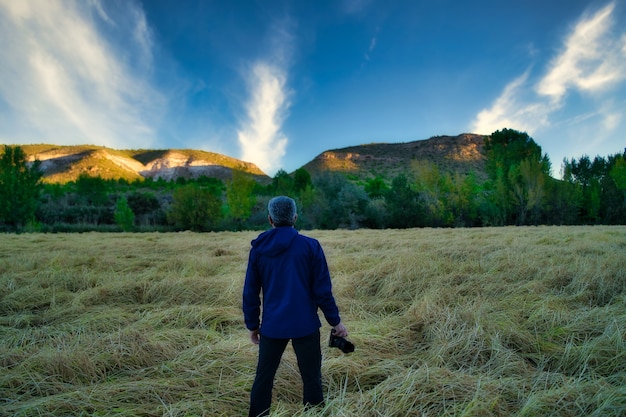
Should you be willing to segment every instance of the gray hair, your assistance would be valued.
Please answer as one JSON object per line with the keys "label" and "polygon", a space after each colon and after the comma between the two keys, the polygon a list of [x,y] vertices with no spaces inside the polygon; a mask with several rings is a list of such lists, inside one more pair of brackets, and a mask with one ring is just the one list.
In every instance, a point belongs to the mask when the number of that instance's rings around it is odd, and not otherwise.
{"label": "gray hair", "polygon": [[285,196],[278,196],[271,199],[268,204],[268,212],[275,226],[293,226],[295,223],[297,213],[296,204],[292,198]]}

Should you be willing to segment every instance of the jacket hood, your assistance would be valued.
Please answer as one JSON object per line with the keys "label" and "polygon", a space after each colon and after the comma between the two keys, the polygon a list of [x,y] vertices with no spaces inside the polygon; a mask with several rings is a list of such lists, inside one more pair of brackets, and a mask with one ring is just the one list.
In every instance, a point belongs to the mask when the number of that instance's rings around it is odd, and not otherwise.
{"label": "jacket hood", "polygon": [[269,230],[261,234],[251,242],[253,248],[260,254],[272,257],[279,255],[289,248],[298,234],[297,230],[290,226],[286,226],[284,227],[277,227]]}

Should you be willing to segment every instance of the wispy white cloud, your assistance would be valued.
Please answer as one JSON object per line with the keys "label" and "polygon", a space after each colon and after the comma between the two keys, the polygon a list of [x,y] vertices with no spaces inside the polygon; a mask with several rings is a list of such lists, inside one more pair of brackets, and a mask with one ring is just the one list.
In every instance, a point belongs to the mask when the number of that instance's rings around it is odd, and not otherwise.
{"label": "wispy white cloud", "polygon": [[111,19],[102,6],[101,1],[99,0],[89,0],[89,4],[93,7],[103,21],[104,21],[111,25],[115,25],[114,21]]}
{"label": "wispy white cloud", "polygon": [[370,60],[372,52],[374,51],[377,45],[378,41],[377,37],[380,29],[381,28],[377,27],[375,33],[371,39],[370,42],[368,49],[364,56],[365,60],[368,61]]}
{"label": "wispy white cloud", "polygon": [[253,162],[267,174],[272,175],[281,168],[282,159],[286,152],[288,139],[282,131],[282,126],[287,116],[291,104],[290,99],[293,93],[288,86],[288,70],[293,54],[293,39],[291,34],[295,22],[287,17],[281,21],[276,21],[267,43],[269,47],[268,51],[263,58],[257,60],[244,70],[243,75],[247,87],[248,97],[244,102],[245,116],[241,119],[237,133],[241,152],[240,158],[245,161]]}
{"label": "wispy white cloud", "polygon": [[371,0],[344,0],[339,4],[344,13],[351,15],[360,13],[367,9],[371,3]]}
{"label": "wispy white cloud", "polygon": [[133,34],[135,41],[138,46],[138,50],[141,54],[142,61],[141,63],[144,68],[151,69],[153,64],[152,47],[153,43],[150,29],[146,20],[146,17],[142,9],[136,8],[131,8]]}
{"label": "wispy white cloud", "polygon": [[288,139],[281,131],[281,127],[289,107],[288,94],[286,83],[287,79],[285,70],[280,67],[271,65],[265,62],[257,62],[250,70],[248,81],[250,96],[246,106],[247,119],[238,132],[238,138],[242,151],[241,159],[253,162],[269,175],[280,168],[280,162],[285,153]]}
{"label": "wispy white cloud", "polygon": [[564,49],[551,63],[547,73],[536,87],[537,93],[542,96],[547,96],[556,101],[560,101],[570,88],[591,92],[603,90],[614,84],[623,80],[626,76],[626,57],[623,53],[623,39],[612,39],[609,30],[613,24],[612,15],[616,4],[610,3],[590,17],[583,18],[576,26],[565,42]]}
{"label": "wispy white cloud", "polygon": [[[490,108],[482,110],[476,117],[471,128],[474,132],[488,134],[504,127],[508,127],[533,132],[550,127],[556,123],[552,116],[558,111],[568,105],[569,92],[574,92],[589,95],[597,109],[592,112],[606,122],[598,124],[604,129],[616,129],[625,111],[616,112],[615,107],[606,104],[611,98],[611,88],[626,79],[626,34],[615,34],[612,30],[615,24],[614,20],[615,3],[611,2],[594,13],[583,15],[563,42],[562,51],[550,61],[543,76],[536,82],[531,82],[529,71],[508,84]],[[597,132],[597,136],[602,136],[604,132]]]}
{"label": "wispy white cloud", "polygon": [[482,110],[477,116],[472,127],[473,132],[488,134],[492,132],[506,127],[513,128],[524,131],[531,131],[548,123],[547,116],[551,112],[551,107],[549,103],[538,101],[526,101],[524,98],[524,92],[528,87],[529,70],[522,75],[507,85],[502,93],[493,104],[491,108]]}
{"label": "wispy white cloud", "polygon": [[[143,11],[132,3],[127,3],[123,12],[108,14],[100,1],[49,0],[44,2],[33,0],[0,0],[0,49],[4,52],[0,63],[0,105],[3,101],[6,110],[1,117],[12,119],[12,123],[0,123],[0,140],[6,143],[22,143],[45,142],[61,144],[91,143],[120,148],[150,146],[155,139],[155,126],[163,109],[164,101],[160,93],[145,80],[145,72],[152,64],[151,40]],[[103,27],[113,27],[119,37],[128,34],[129,42],[119,48],[104,35]]]}

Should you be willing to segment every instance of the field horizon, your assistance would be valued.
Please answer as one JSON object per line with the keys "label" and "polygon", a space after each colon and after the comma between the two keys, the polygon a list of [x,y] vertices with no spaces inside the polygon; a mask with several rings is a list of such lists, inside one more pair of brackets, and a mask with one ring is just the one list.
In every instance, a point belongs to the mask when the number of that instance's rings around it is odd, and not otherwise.
{"label": "field horizon", "polygon": [[[356,351],[348,356],[327,346],[328,323],[321,327],[326,406],[321,410],[302,411],[300,379],[291,346],[286,352],[275,382],[272,416],[626,416],[626,226],[542,226],[459,229],[441,229],[300,231],[322,243],[329,264],[335,296]],[[241,293],[250,243],[260,232],[169,233],[2,234],[0,242],[0,416],[247,416],[248,397],[256,364],[257,347],[250,343],[241,312]]]}

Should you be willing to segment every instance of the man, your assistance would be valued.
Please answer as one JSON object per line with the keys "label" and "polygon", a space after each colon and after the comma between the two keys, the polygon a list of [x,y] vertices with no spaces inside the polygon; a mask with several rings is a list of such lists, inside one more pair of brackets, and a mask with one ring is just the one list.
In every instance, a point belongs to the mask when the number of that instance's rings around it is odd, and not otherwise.
{"label": "man", "polygon": [[348,333],[346,327],[342,324],[332,291],[330,275],[324,253],[318,241],[300,234],[293,227],[297,218],[295,201],[288,197],[281,196],[271,199],[268,205],[268,218],[272,229],[262,233],[252,242],[243,291],[243,309],[245,321],[252,343],[259,345],[259,354],[255,380],[251,391],[249,416],[269,416],[274,378],[283,353],[290,339],[295,352],[303,384],[303,402],[306,407],[324,404],[321,376],[320,320],[316,311],[321,309],[327,322],[333,327],[337,336],[346,337]]}

